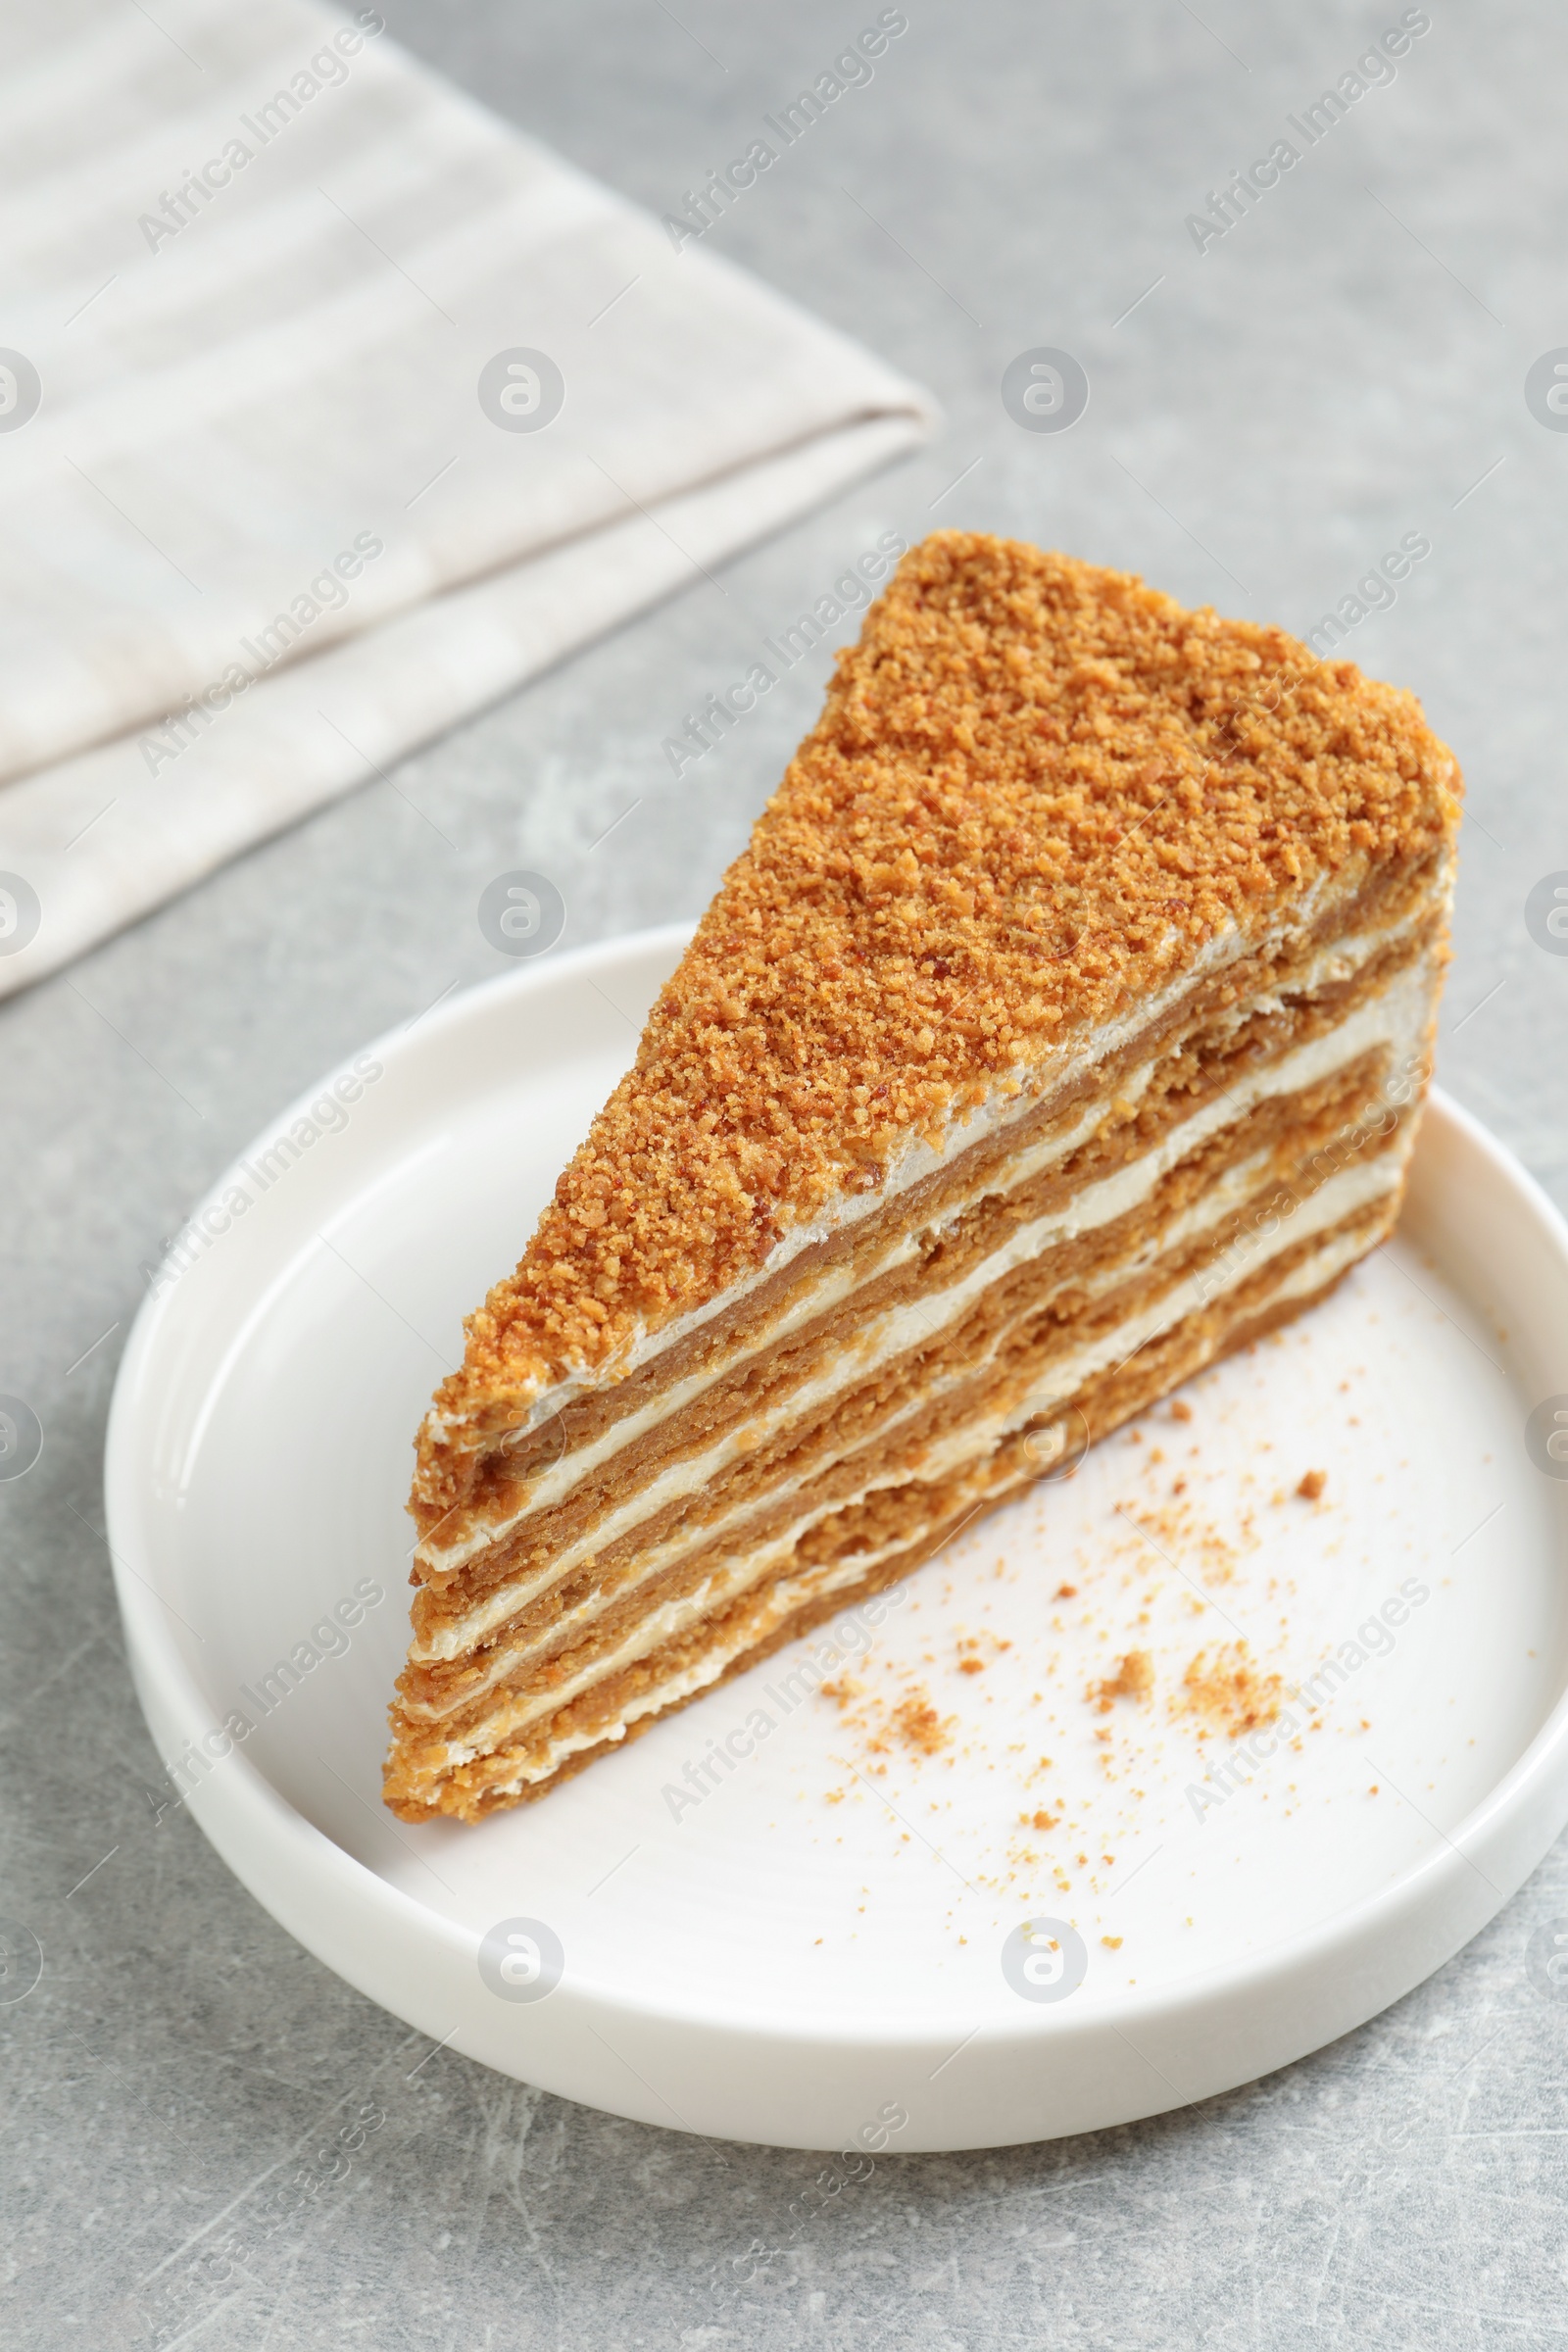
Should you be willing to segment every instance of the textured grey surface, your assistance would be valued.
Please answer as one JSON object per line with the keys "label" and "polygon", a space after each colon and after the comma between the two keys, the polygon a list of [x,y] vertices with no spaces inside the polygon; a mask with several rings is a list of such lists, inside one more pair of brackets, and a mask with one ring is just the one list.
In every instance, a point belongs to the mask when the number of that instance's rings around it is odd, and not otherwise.
{"label": "textured grey surface", "polygon": [[[1244,223],[1200,258],[1182,220],[1347,67],[1398,9],[1137,0],[1057,7],[909,0],[910,29],[716,231],[714,243],[936,386],[950,421],[936,446],[578,660],[0,1012],[5,1285],[0,1388],[28,1397],[47,1431],[38,1467],[0,1492],[5,1585],[3,1912],[32,1930],[47,1955],[37,1988],[0,2013],[6,2339],[20,2345],[575,2347],[664,2346],[1482,2346],[1560,2341],[1568,2281],[1568,2006],[1526,1973],[1531,1932],[1568,1909],[1568,1853],[1561,1846],[1482,1937],[1396,2009],[1324,2054],[1199,2109],[1070,2144],[888,2162],[824,2201],[813,2157],[696,2142],[543,2098],[426,2044],[327,1975],[254,1906],[183,1815],[152,1825],[153,1756],[129,1686],[100,1540],[99,1467],[107,1398],[147,1260],[197,1194],[277,1106],[366,1037],[500,966],[473,920],[482,884],[517,864],[557,878],[578,942],[699,909],[812,711],[821,672],[805,662],[725,744],[674,781],[660,741],[881,529],[963,523],[1015,532],[1140,571],[1181,596],[1306,628],[1406,531],[1434,542],[1396,604],[1355,628],[1354,658],[1418,690],[1468,772],[1471,803],[1441,1077],[1568,1198],[1568,965],[1526,932],[1523,901],[1540,876],[1568,866],[1561,615],[1568,585],[1568,438],[1538,425],[1521,396],[1528,364],[1568,337],[1560,256],[1568,194],[1568,27],[1544,0],[1494,13],[1434,0],[1432,30]],[[601,0],[551,13],[499,0],[384,0],[397,34],[517,122],[661,212],[829,61],[872,8]],[[1090,413],[1062,437],[1021,432],[997,397],[1003,366],[1029,345],[1065,345],[1091,373]],[[339,2169],[313,2152],[364,2108],[380,2120]]]}

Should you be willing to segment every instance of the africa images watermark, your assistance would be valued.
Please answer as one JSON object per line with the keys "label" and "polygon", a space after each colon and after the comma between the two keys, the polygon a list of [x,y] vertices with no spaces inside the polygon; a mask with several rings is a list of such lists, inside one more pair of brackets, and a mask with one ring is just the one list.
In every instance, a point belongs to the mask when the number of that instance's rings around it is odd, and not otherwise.
{"label": "africa images watermark", "polygon": [[1406,9],[1397,26],[1390,28],[1316,101],[1285,119],[1296,139],[1284,135],[1274,141],[1267,156],[1232,172],[1226,188],[1207,191],[1208,214],[1189,213],[1184,223],[1200,255],[1259,205],[1263,196],[1373,88],[1393,83],[1396,76],[1396,60],[1405,57],[1414,41],[1432,29],[1432,19],[1424,9]]}
{"label": "africa images watermark", "polygon": [[703,758],[760,700],[850,612],[871,602],[871,585],[881,580],[906,548],[906,542],[896,532],[885,532],[874,547],[839,575],[795,622],[760,642],[775,667],[760,660],[753,662],[744,677],[719,694],[710,694],[697,711],[685,714],[683,734],[665,736],[661,747],[676,777]]}
{"label": "africa images watermark", "polygon": [[710,2276],[714,2299],[732,2305],[739,2292],[768,2282],[773,2264],[788,2261],[806,2225],[820,2218],[847,2186],[870,2180],[877,2168],[869,2151],[885,2152],[893,2136],[908,2127],[911,2113],[903,2099],[885,2100],[875,2113],[848,2135],[837,2160],[817,2170],[809,2190],[792,2199],[787,2212],[792,2225],[786,2242],[770,2246],[754,2235],[747,2248]]}
{"label": "africa images watermark", "polygon": [[233,1181],[197,1210],[167,1245],[157,1262],[144,1262],[139,1268],[152,1296],[178,1279],[259,1200],[308,1151],[329,1134],[340,1133],[349,1124],[349,1109],[384,1073],[384,1064],[368,1053],[361,1053],[295,1118],[237,1163]]}
{"label": "africa images watermark", "polygon": [[836,1668],[864,1658],[889,1611],[903,1605],[908,1594],[906,1586],[897,1585],[850,1608],[833,1621],[830,1640],[813,1642],[808,1654],[787,1674],[779,1676],[778,1688],[763,1686],[762,1695],[776,1712],[760,1703],[722,1739],[710,1739],[705,1755],[685,1764],[683,1786],[668,1782],[660,1790],[671,1818],[678,1823],[687,1812],[699,1806],[792,1714],[811,1696]]}
{"label": "africa images watermark", "polygon": [[762,117],[763,127],[781,143],[776,148],[768,136],[754,137],[743,155],[708,172],[702,188],[686,190],[681,200],[685,211],[664,213],[662,220],[676,251],[707,232],[788,148],[796,144],[850,88],[864,86],[873,78],[872,60],[881,59],[891,42],[908,29],[909,19],[896,7],[882,10],[875,26],[866,28],[788,105]]}
{"label": "africa images watermark", "polygon": [[1387,1656],[1396,1645],[1396,1631],[1431,1598],[1431,1587],[1421,1579],[1410,1576],[1356,1628],[1353,1637],[1344,1640],[1299,1686],[1286,1689],[1282,1708],[1272,1721],[1232,1741],[1227,1757],[1209,1766],[1201,1783],[1190,1783],[1185,1791],[1188,1804],[1200,1823],[1250,1782],[1253,1773],[1277,1756],[1283,1743],[1296,1737],[1371,1658]]}
{"label": "africa images watermark", "polygon": [[186,1742],[180,1753],[163,1762],[164,1775],[174,1794],[153,1805],[155,1827],[168,1809],[181,1804],[270,1716],[279,1709],[310,1674],[328,1659],[344,1656],[352,1645],[352,1634],[386,1597],[385,1589],[373,1578],[362,1578],[279,1659],[252,1685],[240,1683],[237,1695],[245,1704],[232,1706],[221,1721]]}
{"label": "africa images watermark", "polygon": [[219,153],[191,171],[173,190],[160,191],[158,211],[141,214],[137,221],[148,247],[155,252],[196,219],[223,188],[275,139],[318,93],[346,82],[350,70],[348,61],[384,29],[384,21],[374,9],[363,9],[352,24],[340,26],[328,41],[267,101],[238,119],[242,133],[228,138]]}
{"label": "africa images watermark", "polygon": [[1391,550],[1368,571],[1306,635],[1314,651],[1326,657],[1334,646],[1345,641],[1350,630],[1363,622],[1373,611],[1390,608],[1397,601],[1396,584],[1409,577],[1413,564],[1432,553],[1432,541],[1425,532],[1414,531],[1403,534],[1396,549]]}
{"label": "africa images watermark", "polygon": [[138,742],[147,770],[156,777],[162,767],[177,760],[236,699],[291,653],[310,627],[329,610],[341,609],[349,600],[348,584],[384,552],[384,543],[372,532],[362,531],[271,621],[238,643],[249,662],[231,662],[220,676],[196,694],[186,696],[180,709],[166,714],[153,732],[143,734]]}
{"label": "africa images watermark", "polygon": [[[1257,694],[1244,693],[1222,721],[1213,754],[1205,763],[1205,775],[1208,769],[1219,771],[1249,749],[1242,728],[1247,720],[1255,716],[1272,717],[1301,689],[1309,685],[1325,670],[1334,675],[1338,664],[1334,657],[1318,655],[1305,668],[1298,669],[1292,661],[1284,661],[1269,676],[1265,689]],[[1155,808],[1164,805],[1174,787],[1169,787]],[[1321,623],[1313,634],[1323,633]]]}
{"label": "africa images watermark", "polygon": [[[159,2352],[194,2337],[246,2286],[255,2282],[254,2266],[259,2253],[278,2230],[317,2209],[323,2190],[350,2176],[354,2159],[387,2121],[387,2113],[373,2098],[361,2101],[353,2115],[301,2158],[270,2168],[254,2185],[263,2194],[242,2216],[231,2208],[209,2230],[200,2231],[139,2282],[134,2290],[149,2343]],[[236,2204],[248,2203],[250,2190]]]}

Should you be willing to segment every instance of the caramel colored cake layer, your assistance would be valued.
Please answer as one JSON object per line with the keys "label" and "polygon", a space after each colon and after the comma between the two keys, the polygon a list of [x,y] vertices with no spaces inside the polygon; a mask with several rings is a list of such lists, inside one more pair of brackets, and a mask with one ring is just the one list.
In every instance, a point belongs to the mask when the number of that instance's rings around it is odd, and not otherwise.
{"label": "caramel colored cake layer", "polygon": [[959,1525],[1069,1465],[1076,1451],[1224,1352],[1314,1301],[1393,1227],[1426,1080],[1451,888],[1458,775],[1411,698],[1313,657],[1282,632],[1188,612],[1135,580],[1007,542],[944,532],[911,553],[838,666],[826,707],[652,1012],[635,1063],[564,1176],[520,1264],[470,1321],[465,1364],[440,1390],[418,1439],[414,1640],[395,1708],[385,1796],[405,1819],[480,1815],[533,1794],[931,1554]]}

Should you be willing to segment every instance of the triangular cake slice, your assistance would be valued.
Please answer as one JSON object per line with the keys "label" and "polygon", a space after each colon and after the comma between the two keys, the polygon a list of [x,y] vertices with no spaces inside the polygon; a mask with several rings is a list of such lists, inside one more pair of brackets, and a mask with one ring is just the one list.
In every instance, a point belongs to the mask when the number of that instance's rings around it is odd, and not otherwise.
{"label": "triangular cake slice", "polygon": [[1000,539],[944,531],[910,552],[837,667],[823,710],[653,1009],[632,1069],[566,1168],[516,1271],[492,1290],[417,1438],[415,1640],[395,1706],[385,1799],[406,1820],[485,1812],[529,1797],[925,1559],[952,1534],[1225,1352],[1309,1306],[1392,1228],[1425,1086],[1452,879],[1459,775],[1411,696],[1316,658],[1282,630],[1188,611],[1136,579]]}

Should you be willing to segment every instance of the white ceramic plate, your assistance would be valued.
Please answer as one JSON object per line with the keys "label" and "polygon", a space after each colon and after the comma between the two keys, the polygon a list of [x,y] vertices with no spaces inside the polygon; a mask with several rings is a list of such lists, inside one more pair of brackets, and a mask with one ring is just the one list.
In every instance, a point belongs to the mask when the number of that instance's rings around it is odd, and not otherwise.
{"label": "white ceramic plate", "polygon": [[[433,2039],[549,2089],[647,2122],[778,2144],[910,2151],[1015,2142],[1103,2127],[1220,2091],[1325,2044],[1401,1995],[1473,1936],[1530,1872],[1568,1817],[1568,1638],[1561,1544],[1568,1489],[1529,1458],[1526,1417],[1568,1385],[1568,1234],[1534,1185],[1471,1120],[1439,1096],[1427,1111],[1401,1233],[1310,1319],[1191,1385],[1187,1422],[1162,1407],[928,1564],[883,1613],[784,1652],[535,1803],[472,1828],[401,1826],[378,1803],[385,1704],[406,1640],[410,1441],[431,1386],[460,1350],[460,1318],[517,1256],[559,1170],[621,1070],[685,934],[669,930],[522,966],[379,1042],[349,1080],[301,1102],[220,1184],[133,1333],[115,1396],[106,1466],[110,1532],[133,1673],[157,1743],[207,1835],[257,1898],[323,1962]],[[1246,1639],[1254,1673],[1293,1685],[1336,1659],[1294,1740],[1277,1725],[1241,1745],[1193,1700],[1193,1659]],[[1150,1653],[1153,1690],[1101,1704],[1087,1693],[1132,1649]],[[1317,1502],[1295,1493],[1311,1469],[1328,1473]]]}

